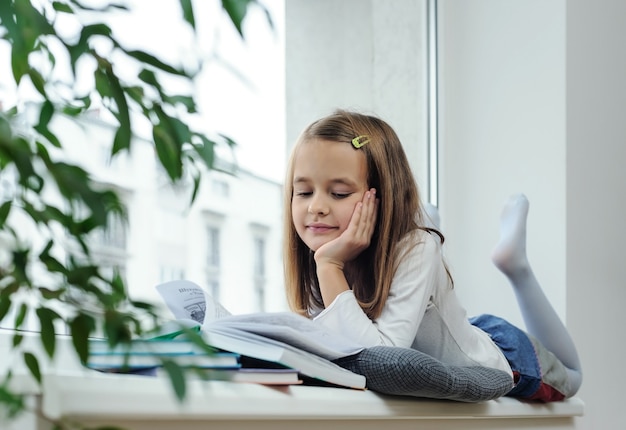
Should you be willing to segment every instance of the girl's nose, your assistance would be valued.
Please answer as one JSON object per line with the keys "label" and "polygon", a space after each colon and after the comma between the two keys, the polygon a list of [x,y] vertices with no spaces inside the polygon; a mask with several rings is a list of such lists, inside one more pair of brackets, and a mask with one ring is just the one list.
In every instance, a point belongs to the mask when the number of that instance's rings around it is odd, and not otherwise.
{"label": "girl's nose", "polygon": [[329,213],[329,207],[325,202],[323,198],[317,197],[313,197],[310,202],[308,209],[308,213],[316,215],[325,215]]}

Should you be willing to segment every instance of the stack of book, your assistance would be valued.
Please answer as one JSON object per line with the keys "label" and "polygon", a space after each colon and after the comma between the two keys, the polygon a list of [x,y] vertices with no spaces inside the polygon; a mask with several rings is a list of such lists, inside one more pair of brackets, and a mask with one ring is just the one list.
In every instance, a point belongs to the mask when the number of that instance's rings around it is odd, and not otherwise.
{"label": "stack of book", "polygon": [[199,286],[190,281],[180,280],[160,284],[156,288],[175,318],[175,323],[172,327],[184,326],[198,331],[208,345],[220,351],[238,354],[245,367],[247,361],[254,360],[256,367],[282,367],[296,370],[305,385],[327,385],[361,389],[366,387],[365,377],[338,366],[334,361],[341,358],[359,353],[363,347],[347,339],[300,315],[289,312],[268,312],[237,315],[232,315]]}
{"label": "stack of book", "polygon": [[164,363],[170,361],[184,368],[194,369],[194,373],[208,379],[255,383],[270,385],[288,385],[302,383],[297,370],[280,366],[275,366],[271,363],[252,363],[237,353],[224,351],[208,352],[190,341],[182,339],[158,338],[160,339],[137,339],[128,344],[121,345],[111,348],[105,339],[90,339],[90,355],[86,366],[97,371],[113,373],[128,373],[150,375],[157,375]]}
{"label": "stack of book", "polygon": [[[169,327],[161,327],[161,334],[155,339],[134,341],[128,346],[110,350],[106,341],[92,341],[88,366],[103,371],[131,371],[137,373],[147,369],[158,369],[165,360],[171,360],[180,366],[193,367],[195,371],[200,370],[205,378],[268,384],[289,384],[326,385],[360,389],[366,389],[366,377],[338,366],[334,360],[359,353],[364,348],[304,317],[290,312],[260,313],[231,315],[197,285],[188,281],[174,281],[156,286],[175,318]],[[181,327],[199,332],[206,344],[217,352],[211,354],[188,340],[180,340]]]}

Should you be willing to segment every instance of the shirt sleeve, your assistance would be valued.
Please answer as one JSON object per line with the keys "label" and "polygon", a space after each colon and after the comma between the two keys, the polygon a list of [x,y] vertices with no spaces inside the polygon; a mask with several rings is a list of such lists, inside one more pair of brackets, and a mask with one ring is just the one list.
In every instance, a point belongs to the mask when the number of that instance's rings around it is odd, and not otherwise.
{"label": "shirt sleeve", "polygon": [[349,338],[365,347],[381,345],[404,347],[411,347],[426,309],[431,300],[434,290],[442,279],[442,272],[445,273],[439,240],[426,232],[420,232],[413,241],[405,246],[413,244],[402,260],[394,276],[387,301],[379,318],[373,321],[361,309],[352,291],[343,292],[325,309],[314,318],[316,322],[331,330]]}

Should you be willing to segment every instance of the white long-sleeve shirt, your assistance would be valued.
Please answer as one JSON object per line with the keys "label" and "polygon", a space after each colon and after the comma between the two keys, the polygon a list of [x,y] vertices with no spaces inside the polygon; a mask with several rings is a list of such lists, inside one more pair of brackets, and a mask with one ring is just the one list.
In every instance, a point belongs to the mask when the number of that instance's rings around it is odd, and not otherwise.
{"label": "white long-sleeve shirt", "polygon": [[459,302],[445,268],[439,238],[421,230],[406,241],[406,247],[416,243],[405,256],[395,273],[388,298],[380,316],[373,322],[361,309],[352,291],[343,292],[326,308],[314,316],[314,321],[367,347],[382,345],[414,348],[430,355],[448,364],[471,366],[479,365],[499,369],[512,374],[509,364],[501,351],[485,332],[469,323],[466,311]]}

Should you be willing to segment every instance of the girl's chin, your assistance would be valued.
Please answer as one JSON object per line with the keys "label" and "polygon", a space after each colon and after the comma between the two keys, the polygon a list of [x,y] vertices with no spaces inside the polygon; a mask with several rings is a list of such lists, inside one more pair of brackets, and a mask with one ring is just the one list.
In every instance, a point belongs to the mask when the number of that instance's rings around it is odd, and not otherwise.
{"label": "girl's chin", "polygon": [[310,250],[314,253],[321,247],[329,241],[310,241],[309,243],[305,243]]}

